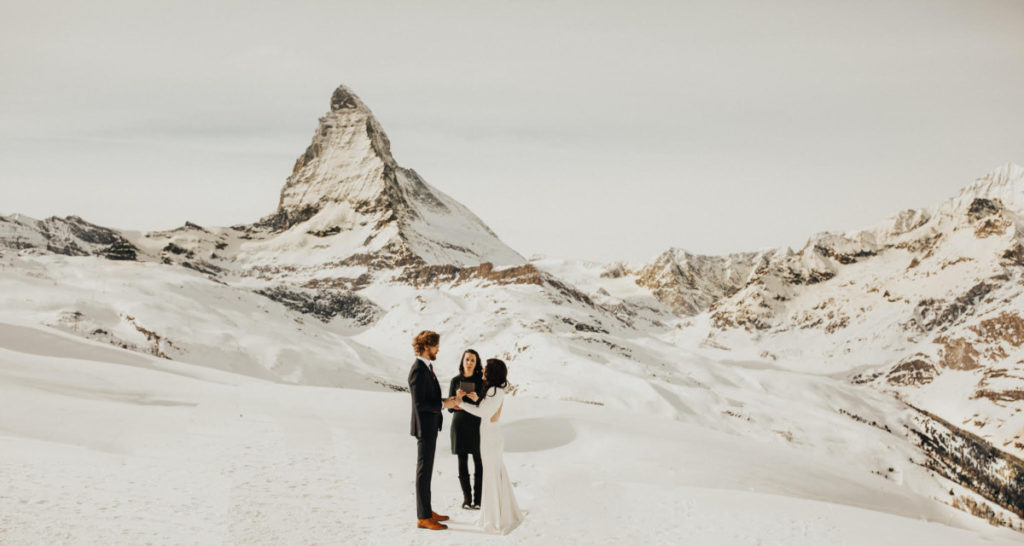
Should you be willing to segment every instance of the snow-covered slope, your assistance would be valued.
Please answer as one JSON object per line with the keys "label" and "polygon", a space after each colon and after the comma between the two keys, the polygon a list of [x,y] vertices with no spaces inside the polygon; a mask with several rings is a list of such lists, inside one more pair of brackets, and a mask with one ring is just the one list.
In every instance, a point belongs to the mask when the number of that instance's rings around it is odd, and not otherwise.
{"label": "snow-covered slope", "polygon": [[[767,468],[744,456],[732,459],[728,477],[702,483],[697,474],[655,488],[666,500],[677,490],[717,505],[732,500],[765,511],[772,500],[692,488],[749,489],[788,496],[786,508],[822,511],[807,499],[842,503],[904,516],[957,520],[948,503],[1006,525],[1020,526],[1013,482],[1019,460],[982,452],[987,445],[956,426],[976,431],[995,444],[1012,438],[1018,423],[1015,319],[1003,315],[1020,307],[1020,168],[1007,166],[936,209],[905,212],[868,231],[817,235],[801,251],[773,250],[717,257],[670,250],[650,264],[600,264],[544,258],[527,261],[503,243],[470,211],[395,162],[386,136],[366,105],[342,85],[283,189],[276,212],[251,224],[226,227],[186,225],[172,230],[147,233],[106,229],[73,217],[36,221],[22,216],[0,217],[0,323],[0,348],[20,353],[3,362],[19,404],[53,412],[52,391],[125,401],[177,399],[200,413],[169,413],[168,419],[206,419],[211,403],[220,428],[225,417],[217,400],[239,400],[263,413],[279,403],[307,409],[288,415],[281,428],[298,427],[315,412],[301,397],[333,409],[337,395],[386,412],[397,407],[410,359],[409,339],[425,327],[442,332],[442,372],[454,374],[460,353],[467,347],[509,362],[515,395],[533,421],[522,423],[522,438],[555,436],[556,447],[572,443],[578,432],[615,424],[614,446],[645,445],[657,437],[700,439],[687,460],[725,461],[728,450],[777,451]],[[151,386],[158,376],[144,374],[99,394],[81,374],[48,377],[70,365],[49,347],[116,348],[84,365],[118,374],[100,363],[128,363],[149,373],[188,370],[187,376],[235,387],[194,386],[209,399]],[[639,495],[650,477],[631,474],[617,446],[607,465],[591,453],[603,444],[596,433],[568,455],[620,477],[605,483],[612,494]],[[213,531],[218,517],[193,523],[214,542],[259,537],[253,513],[235,511],[223,517],[255,527]],[[538,507],[559,515],[537,529],[544,533],[585,521],[545,503],[554,491],[523,482],[537,491]],[[21,436],[66,434],[55,420],[4,425]],[[349,428],[331,428],[342,457],[363,465]],[[246,442],[272,431],[249,429],[220,446],[225,453],[254,447]],[[96,444],[78,435],[69,443],[95,450],[139,448],[131,441]],[[637,417],[659,423],[639,434],[615,428]],[[680,472],[669,455],[647,461],[666,476]],[[188,445],[178,454],[210,466],[209,453]],[[21,366],[25,353],[45,357],[34,372]],[[103,408],[82,430],[99,427],[112,413]],[[141,417],[141,429],[159,425],[164,417]],[[839,525],[878,518],[850,513]],[[654,444],[670,453],[681,447],[674,441]],[[985,423],[966,424],[961,418],[971,412]],[[316,474],[328,468],[321,465],[297,471]],[[560,480],[561,469],[537,480]],[[399,442],[386,434],[377,438],[386,445]],[[600,536],[619,536],[611,526]],[[381,500],[381,510],[399,511]],[[957,536],[945,528],[936,537]],[[567,485],[593,481],[588,475]]]}
{"label": "snow-covered slope", "polygon": [[[424,533],[413,526],[414,441],[408,436],[408,394],[279,384],[146,356],[31,326],[0,323],[0,488],[0,542],[5,544],[78,543],[308,544],[313,543],[492,543],[495,539],[472,528],[477,513],[460,510],[454,458],[449,455],[447,433],[440,436],[433,492],[435,508],[452,516],[448,533]],[[740,416],[708,413],[706,425],[593,405],[515,395],[507,399],[503,414],[507,467],[527,519],[503,543],[675,543],[684,535],[688,544],[903,544],[925,540],[934,545],[1014,544],[1020,535],[995,527],[932,499],[971,499],[963,488],[949,486],[907,460],[917,453],[885,431],[838,415],[819,423],[817,414],[806,414],[770,441],[756,435],[723,433],[733,422],[752,429],[766,415],[762,409],[735,407]],[[842,402],[851,412],[897,426],[905,412],[893,401],[870,394],[866,400],[850,396]],[[759,376],[758,371],[718,364],[733,378]],[[832,430],[829,439],[803,431],[807,428]],[[798,381],[789,390],[796,394],[808,381]]]}

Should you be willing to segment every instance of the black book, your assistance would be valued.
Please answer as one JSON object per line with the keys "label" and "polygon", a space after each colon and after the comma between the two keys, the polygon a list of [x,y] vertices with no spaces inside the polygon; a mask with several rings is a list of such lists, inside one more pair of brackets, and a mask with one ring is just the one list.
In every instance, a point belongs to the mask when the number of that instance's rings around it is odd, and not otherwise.
{"label": "black book", "polygon": [[459,388],[460,389],[467,393],[475,392],[475,382],[461,381]]}

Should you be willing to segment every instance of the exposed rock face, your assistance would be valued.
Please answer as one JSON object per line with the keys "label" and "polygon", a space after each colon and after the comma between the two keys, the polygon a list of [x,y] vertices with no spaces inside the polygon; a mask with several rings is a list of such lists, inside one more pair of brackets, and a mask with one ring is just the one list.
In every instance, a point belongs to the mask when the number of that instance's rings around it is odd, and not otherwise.
{"label": "exposed rock face", "polygon": [[1000,256],[1007,262],[1003,265],[1009,265],[1024,266],[1024,244],[1018,243],[1018,244],[1008,249]]}
{"label": "exposed rock face", "polygon": [[114,260],[134,260],[138,249],[117,231],[90,223],[77,216],[69,216],[64,218],[52,217],[42,220],[37,220],[21,215],[13,215],[9,217],[0,216],[0,249],[12,249],[16,250],[34,248],[57,254],[72,256],[85,256],[92,255],[105,257]]}
{"label": "exposed rock face", "polygon": [[974,285],[965,293],[948,302],[931,298],[921,299],[915,307],[913,317],[901,326],[921,332],[940,331],[946,331],[950,325],[954,323],[964,315],[973,313],[978,303],[982,301],[988,294],[998,286],[997,282],[1006,279],[994,279],[989,282],[980,282]]}
{"label": "exposed rock face", "polygon": [[[985,369],[972,398],[984,398],[998,404],[1024,403],[1024,360],[1020,360],[1005,368],[991,368]],[[1016,448],[1024,449],[1024,438],[1021,438]]]}
{"label": "exposed rock face", "polygon": [[[804,328],[815,327],[836,329],[842,326],[834,320],[835,307],[824,300],[822,304],[806,310],[796,310],[791,314],[786,312],[792,308],[788,302],[802,291],[801,286],[827,285],[843,267],[870,260],[877,255],[881,248],[877,241],[877,233],[861,232],[850,235],[824,233],[814,236],[797,252],[787,249],[764,253],[745,285],[733,296],[716,302],[710,309],[713,323],[720,328],[740,327],[750,330],[764,330],[776,327],[782,317],[790,317],[793,325]],[[907,221],[901,217],[893,222],[902,225]]]}
{"label": "exposed rock face", "polygon": [[980,367],[978,360],[979,352],[965,338],[955,338],[951,339],[944,336],[939,336],[932,341],[942,347],[939,349],[940,363],[946,368],[958,370],[972,370]]}
{"label": "exposed rock face", "polygon": [[381,309],[371,301],[357,294],[338,290],[326,289],[314,290],[302,289],[286,286],[276,286],[256,291],[258,293],[283,304],[287,307],[299,312],[312,315],[323,321],[328,322],[339,316],[350,320],[360,325],[367,325],[373,323],[381,313]]}
{"label": "exposed rock face", "polygon": [[975,222],[992,215],[998,214],[1003,208],[1002,203],[997,199],[975,198],[968,207],[967,216],[970,220]]}
{"label": "exposed rock face", "polygon": [[[671,249],[657,258],[654,262],[634,272],[636,284],[649,288],[655,297],[683,316],[695,315],[705,310],[717,301],[735,293],[745,285],[753,271],[767,259],[764,253],[753,252],[733,254],[724,257],[696,255],[681,249]],[[613,268],[605,274],[613,278],[627,273]]]}
{"label": "exposed rock face", "polygon": [[480,282],[484,284],[509,285],[513,284],[532,285],[554,290],[558,294],[589,306],[595,305],[590,297],[547,273],[540,271],[532,264],[496,269],[492,263],[485,263],[475,267],[460,267],[451,265],[411,267],[394,277],[394,281],[418,287],[440,286],[445,284],[456,285],[471,282]]}
{"label": "exposed rock face", "polygon": [[991,359],[1002,359],[1008,356],[1008,350],[1020,348],[1024,343],[1024,321],[1017,311],[1004,311],[997,316],[980,321],[975,325],[968,328],[979,337],[978,341],[988,347],[986,356]]}
{"label": "exposed rock face", "polygon": [[329,112],[321,119],[312,141],[304,153],[296,161],[292,173],[283,187],[277,212],[268,221],[278,228],[287,229],[297,223],[305,222],[329,203],[348,203],[355,210],[371,212],[390,208],[389,198],[401,196],[395,175],[398,166],[390,152],[390,143],[369,108],[348,88],[341,86],[332,95]]}
{"label": "exposed rock face", "polygon": [[496,270],[492,263],[486,263],[473,267],[461,267],[450,265],[423,266],[414,268],[409,268],[394,278],[395,281],[418,287],[433,286],[444,284],[459,284],[475,280],[482,280],[500,284],[525,284],[542,285],[544,280],[543,274],[531,264]]}
{"label": "exposed rock face", "polygon": [[137,249],[130,243],[126,240],[120,240],[113,243],[100,251],[100,255],[112,260],[122,260],[131,261],[137,259]]}
{"label": "exposed rock face", "polygon": [[889,370],[886,376],[886,381],[891,385],[914,386],[926,385],[932,382],[937,372],[935,366],[927,361],[924,355],[919,353],[905,359]]}
{"label": "exposed rock face", "polygon": [[975,491],[990,500],[1009,510],[1017,516],[1024,517],[1024,461],[992,447],[988,442],[954,425],[930,412],[915,408],[921,413],[915,420],[918,426],[912,429],[929,459],[923,464],[941,475]]}

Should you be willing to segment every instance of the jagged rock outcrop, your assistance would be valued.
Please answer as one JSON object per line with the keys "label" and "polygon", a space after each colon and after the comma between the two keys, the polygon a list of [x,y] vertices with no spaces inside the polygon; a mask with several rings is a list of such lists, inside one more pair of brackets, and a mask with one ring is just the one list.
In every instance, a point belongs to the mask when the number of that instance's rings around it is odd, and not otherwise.
{"label": "jagged rock outcrop", "polygon": [[313,290],[280,285],[257,290],[258,293],[280,303],[293,310],[306,314],[312,315],[325,322],[329,322],[336,317],[348,319],[359,325],[367,325],[373,323],[383,311],[370,300],[354,293],[340,290],[326,289]]}
{"label": "jagged rock outcrop", "polygon": [[5,249],[19,250],[32,248],[70,256],[99,256],[114,260],[136,260],[137,248],[117,231],[90,223],[77,216],[70,216],[63,218],[55,217],[39,220],[16,214],[8,217],[0,216],[0,250]]}
{"label": "jagged rock outcrop", "polygon": [[[945,477],[970,489],[1010,511],[1017,516],[1024,518],[1024,460],[997,449],[981,438],[954,425],[932,413],[915,407],[919,413],[914,419],[916,427],[910,428],[928,458],[923,465]],[[1009,518],[1000,518],[992,524],[1009,525]]]}
{"label": "jagged rock outcrop", "polygon": [[744,286],[755,269],[768,259],[764,252],[737,253],[724,256],[697,255],[678,248],[672,248],[650,263],[632,270],[624,264],[611,264],[602,275],[608,278],[618,278],[629,275],[633,277],[637,285],[648,288],[655,297],[681,316],[691,316],[703,312],[714,303],[737,292]]}

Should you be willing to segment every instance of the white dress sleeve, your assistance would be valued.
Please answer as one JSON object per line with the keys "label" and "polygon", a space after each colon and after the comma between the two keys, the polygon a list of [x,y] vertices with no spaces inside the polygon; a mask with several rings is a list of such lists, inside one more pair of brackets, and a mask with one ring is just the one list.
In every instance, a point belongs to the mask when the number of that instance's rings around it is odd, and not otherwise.
{"label": "white dress sleeve", "polygon": [[494,392],[494,394],[490,394],[483,398],[479,405],[475,406],[468,404],[461,406],[464,411],[481,418],[489,419],[501,408],[505,392],[501,389],[489,389],[488,392]]}

